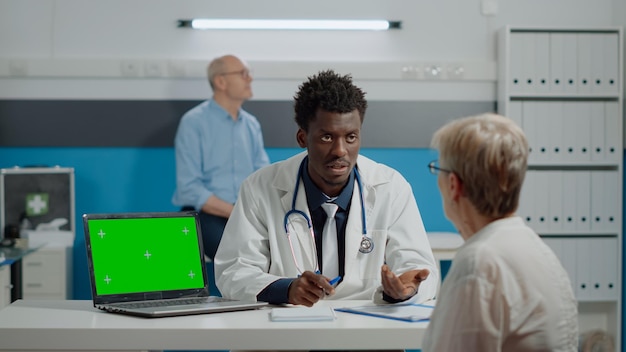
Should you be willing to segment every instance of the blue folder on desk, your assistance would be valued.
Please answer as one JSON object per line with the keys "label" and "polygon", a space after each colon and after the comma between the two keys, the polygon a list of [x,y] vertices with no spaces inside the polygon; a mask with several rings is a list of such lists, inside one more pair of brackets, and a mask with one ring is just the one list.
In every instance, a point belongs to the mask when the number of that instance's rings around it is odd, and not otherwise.
{"label": "blue folder on desk", "polygon": [[334,309],[337,311],[390,319],[411,322],[416,322],[429,320],[434,307],[421,304],[404,303],[402,304],[372,305],[367,305],[354,307],[338,308]]}
{"label": "blue folder on desk", "polygon": [[259,308],[268,304],[264,302],[230,300],[210,295],[200,227],[197,212],[168,212],[157,213],[83,214],[89,272],[94,306],[108,312],[149,317],[160,317],[233,311]]}

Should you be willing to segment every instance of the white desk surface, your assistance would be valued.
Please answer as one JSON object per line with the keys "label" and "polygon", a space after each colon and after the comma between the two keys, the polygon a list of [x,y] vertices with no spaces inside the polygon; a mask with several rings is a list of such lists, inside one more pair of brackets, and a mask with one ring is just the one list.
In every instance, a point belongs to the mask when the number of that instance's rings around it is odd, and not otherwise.
{"label": "white desk surface", "polygon": [[[102,312],[93,307],[91,301],[81,300],[18,300],[0,311],[0,350],[164,350],[218,350],[237,349],[276,350],[347,349],[356,350],[379,349],[420,349],[427,322],[412,323],[339,312],[334,322],[271,322],[268,317],[271,307],[258,310],[161,318],[142,318]],[[369,301],[329,301],[318,302],[336,308],[369,304]]]}

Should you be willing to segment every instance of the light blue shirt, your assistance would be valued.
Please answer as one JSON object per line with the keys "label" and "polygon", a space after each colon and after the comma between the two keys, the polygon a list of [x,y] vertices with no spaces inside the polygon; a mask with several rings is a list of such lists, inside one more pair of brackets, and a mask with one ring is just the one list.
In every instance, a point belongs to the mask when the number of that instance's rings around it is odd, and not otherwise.
{"label": "light blue shirt", "polygon": [[235,203],[242,181],[253,172],[269,164],[269,159],[264,147],[261,126],[255,117],[242,109],[239,110],[238,119],[234,121],[227,112],[212,99],[203,102],[184,114],[179,124],[175,139],[176,165],[176,189],[172,198],[173,204],[179,206],[193,206],[198,211],[212,194],[229,203]]}

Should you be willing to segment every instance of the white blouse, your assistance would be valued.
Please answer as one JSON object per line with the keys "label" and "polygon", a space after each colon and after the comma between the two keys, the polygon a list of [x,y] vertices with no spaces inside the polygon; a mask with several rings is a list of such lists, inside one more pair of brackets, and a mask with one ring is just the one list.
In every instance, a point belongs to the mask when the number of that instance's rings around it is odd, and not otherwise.
{"label": "white blouse", "polygon": [[424,341],[423,352],[442,351],[448,352],[457,351],[577,351],[578,340],[577,305],[567,273],[554,253],[533,230],[526,226],[521,218],[513,217],[494,221],[469,238],[456,254],[449,272],[442,286]]}

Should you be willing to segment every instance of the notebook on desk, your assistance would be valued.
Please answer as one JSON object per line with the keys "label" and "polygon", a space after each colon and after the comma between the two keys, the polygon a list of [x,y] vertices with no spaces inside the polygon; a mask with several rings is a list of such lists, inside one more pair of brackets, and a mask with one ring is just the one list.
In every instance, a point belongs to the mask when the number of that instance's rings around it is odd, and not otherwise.
{"label": "notebook on desk", "polygon": [[109,312],[147,317],[160,317],[234,311],[260,308],[268,304],[264,302],[230,300],[210,295],[209,286],[198,216],[196,212],[170,212],[168,213],[141,213],[87,214],[83,215],[83,220],[93,303],[95,307]]}

